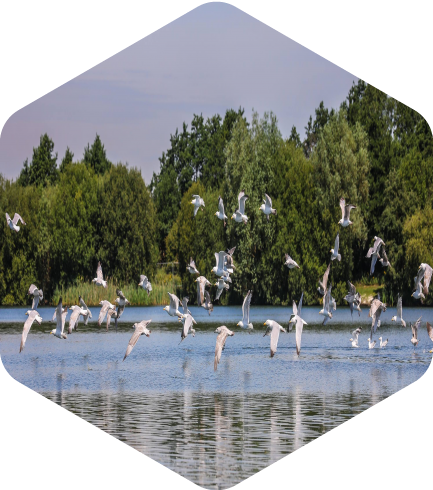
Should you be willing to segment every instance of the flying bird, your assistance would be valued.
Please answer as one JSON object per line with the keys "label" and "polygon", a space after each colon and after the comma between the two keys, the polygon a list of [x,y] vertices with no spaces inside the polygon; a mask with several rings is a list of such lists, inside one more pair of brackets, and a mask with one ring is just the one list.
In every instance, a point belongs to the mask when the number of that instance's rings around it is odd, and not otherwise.
{"label": "flying bird", "polygon": [[342,217],[339,222],[343,227],[346,227],[352,224],[354,224],[350,220],[350,213],[351,209],[356,209],[356,206],[350,204],[346,205],[345,199],[341,197],[340,202],[340,206],[342,213]]}
{"label": "flying bird", "polygon": [[214,371],[216,371],[221,358],[222,350],[223,350],[228,336],[235,336],[234,332],[230,330],[224,325],[219,327],[215,331],[218,335],[216,341],[215,355],[214,364]]}
{"label": "flying bird", "polygon": [[[197,212],[200,207],[201,206],[205,207],[205,204],[203,199],[198,195],[193,195],[193,199],[194,198],[191,202],[194,206],[194,217],[196,216]],[[203,212],[203,207],[202,210]]]}
{"label": "flying bird", "polygon": [[418,281],[418,277],[415,277],[415,291],[410,295],[416,299],[420,299],[421,301],[421,303],[423,303],[423,299],[425,299],[425,296],[422,291],[423,289],[423,287],[421,281]]}
{"label": "flying bird", "polygon": [[332,314],[330,310],[331,304],[331,295],[332,285],[330,284],[323,297],[323,306],[322,310],[320,310],[319,314],[323,315],[325,317],[323,321],[322,325],[326,325],[328,321],[328,320],[332,318]]}
{"label": "flying bird", "polygon": [[411,341],[414,346],[414,348],[418,346],[419,340],[417,337],[418,333],[418,329],[420,325],[422,317],[420,317],[415,323],[415,324],[410,323],[410,324],[412,331],[412,336]]}
{"label": "flying bird", "polygon": [[147,291],[149,297],[151,290],[152,292],[152,286],[150,282],[147,277],[148,276],[142,275],[140,275],[140,282],[137,284],[140,286],[145,290]]}
{"label": "flying bird", "polygon": [[90,309],[89,309],[84,301],[80,295],[79,298],[79,302],[82,309],[86,311],[86,313],[87,314],[83,315],[84,325],[87,325],[89,317],[90,318],[92,318],[92,315]]}
{"label": "flying bird", "polygon": [[376,236],[374,238],[374,242],[373,247],[370,247],[367,253],[366,257],[369,258],[371,257],[371,261],[370,274],[371,275],[374,273],[375,265],[378,258],[380,248],[382,245],[385,246],[385,244],[382,239]]}
{"label": "flying bird", "polygon": [[178,321],[182,321],[183,327],[181,333],[181,339],[180,343],[187,337],[189,332],[191,332],[194,338],[195,334],[195,331],[192,326],[193,324],[193,319],[191,315],[186,313],[185,318],[181,319]]}
{"label": "flying bird", "polygon": [[170,304],[164,307],[163,309],[171,316],[177,316],[181,318],[185,316],[180,312],[178,308],[179,308],[180,300],[175,294],[169,293],[168,294],[170,298]]}
{"label": "flying bird", "polygon": [[[103,300],[99,303],[101,306],[101,308],[98,319],[98,326],[102,326],[101,325],[109,309],[115,311],[116,307],[108,301],[107,300]],[[109,321],[107,325],[107,331],[108,329]]]}
{"label": "flying bird", "polygon": [[272,209],[272,201],[270,197],[265,193],[264,205],[263,203],[260,208],[260,209],[267,217],[268,222],[270,218],[270,214],[276,215],[277,213],[276,209]]}
{"label": "flying bird", "polygon": [[107,282],[103,279],[103,275],[101,263],[99,262],[98,261],[97,274],[96,272],[97,277],[92,280],[97,286],[102,286],[105,288],[107,288]]}
{"label": "flying bird", "polygon": [[196,279],[197,285],[197,306],[201,306],[204,301],[205,286],[211,286],[211,283],[203,276],[201,276]]}
{"label": "flying bird", "polygon": [[403,327],[406,327],[406,323],[403,319],[402,314],[402,297],[400,296],[398,296],[397,307],[397,315],[393,316],[391,320],[392,321],[396,321],[396,323],[400,323]]}
{"label": "flying bird", "polygon": [[209,315],[210,315],[213,310],[213,305],[211,302],[210,296],[208,291],[206,289],[204,292],[205,300],[203,304],[201,305],[204,309],[208,311]]}
{"label": "flying bird", "polygon": [[339,234],[337,234],[335,241],[334,249],[331,249],[330,251],[332,255],[331,256],[331,261],[337,259],[339,260],[337,261],[341,261],[341,254],[338,253],[339,245]]}
{"label": "flying bird", "polygon": [[221,220],[223,220],[224,224],[225,227],[226,225],[226,221],[224,220],[228,219],[226,215],[225,216],[223,200],[220,195],[219,197],[218,202],[218,211],[214,214]]}
{"label": "flying bird", "polygon": [[423,287],[423,293],[425,296],[428,294],[429,286],[431,281],[432,275],[433,270],[431,266],[426,263],[421,263],[420,267],[419,268],[416,280],[419,284],[423,278],[424,282]]}
{"label": "flying bird", "polygon": [[267,320],[264,324],[267,328],[263,337],[269,335],[270,335],[270,357],[272,358],[277,350],[277,346],[280,332],[286,333],[285,329],[275,321],[271,320]]}
{"label": "flying bird", "polygon": [[225,290],[228,290],[229,288],[229,284],[226,283],[222,277],[220,277],[216,283],[213,285],[217,286],[217,290],[215,298],[215,300],[218,300],[225,288]]}
{"label": "flying bird", "polygon": [[190,262],[188,266],[187,267],[187,271],[188,271],[192,274],[200,274],[196,267],[195,263],[192,257],[190,257]]}
{"label": "flying bird", "polygon": [[80,307],[80,306],[75,305],[68,308],[73,311],[72,312],[69,322],[68,329],[68,334],[71,334],[73,329],[76,329],[79,320],[79,316],[81,315],[85,316],[88,312]]}
{"label": "flying bird", "polygon": [[358,328],[352,332],[352,338],[350,338],[351,344],[352,342],[352,347],[357,348],[359,348],[358,339],[360,333],[361,333],[362,327]]}
{"label": "flying bird", "polygon": [[380,256],[378,252],[377,257],[379,260],[379,261],[383,267],[391,267],[391,265],[388,259],[385,249],[385,247],[383,247],[382,254],[383,252],[383,257]]}
{"label": "flying bird", "polygon": [[348,280],[349,291],[345,297],[344,300],[348,302],[349,304],[352,317],[353,317],[353,310],[356,309],[360,317],[361,310],[360,306],[361,302],[361,297],[358,292],[357,294],[356,287],[349,281]]}
{"label": "flying bird", "polygon": [[32,310],[36,310],[38,306],[39,302],[39,301],[43,299],[43,293],[42,289],[37,289],[37,288],[33,283],[28,290],[28,296],[33,295],[32,308]]}
{"label": "flying bird", "polygon": [[382,312],[382,311],[386,311],[386,304],[382,303],[379,299],[373,299],[371,303],[369,314],[369,318],[370,316],[372,318],[371,333],[370,337],[373,338],[373,334],[376,333],[377,328],[380,326],[380,321],[379,319]]}
{"label": "flying bird", "polygon": [[331,263],[329,263],[327,268],[324,274],[322,281],[319,280],[319,285],[318,290],[320,295],[323,296],[325,295],[327,288],[328,277],[329,277]]}
{"label": "flying bird", "polygon": [[226,260],[227,253],[223,251],[218,252],[220,253],[215,253],[216,265],[212,268],[212,272],[214,272],[217,276],[221,277],[222,276],[227,276],[228,274],[233,272],[233,269],[230,269],[230,270],[226,268]]}
{"label": "flying bird", "polygon": [[[183,309],[183,314],[185,319],[186,315],[190,315],[192,318],[193,323],[196,324],[196,322],[192,316],[192,314],[187,305],[189,301],[189,297],[184,297],[181,302]],[[182,320],[182,318],[179,319]]]}
{"label": "flying bird", "polygon": [[242,320],[237,323],[237,327],[238,326],[249,331],[250,334],[253,329],[253,325],[250,321],[249,317],[251,300],[252,298],[252,292],[253,291],[249,290],[246,295],[243,302],[242,309]]}
{"label": "flying bird", "polygon": [[117,303],[116,320],[116,331],[117,329],[117,321],[123,313],[126,305],[130,304],[129,300],[127,300],[125,296],[121,290],[120,289],[116,289],[116,294],[119,296],[115,299],[115,303]]}
{"label": "flying bird", "polygon": [[226,262],[225,267],[227,270],[230,269],[234,270],[235,268],[233,261],[233,254],[236,248],[236,246],[231,249],[228,250],[226,254],[225,259]]}
{"label": "flying bird", "polygon": [[147,327],[151,322],[151,320],[145,320],[137,324],[136,322],[133,326],[135,330],[128,344],[126,352],[124,356],[123,361],[129,356],[132,350],[136,344],[138,340],[141,335],[144,335],[148,337],[150,336],[151,331],[147,329]]}
{"label": "flying bird", "polygon": [[59,302],[56,308],[53,319],[55,318],[56,324],[56,328],[49,333],[52,334],[56,337],[60,339],[68,339],[64,332],[64,328],[68,312],[68,308],[67,306],[63,308],[62,303],[62,297],[60,297]]}
{"label": "flying bird", "polygon": [[15,213],[13,219],[11,219],[7,212],[6,214],[6,217],[7,223],[10,228],[11,229],[17,232],[20,230],[20,226],[17,225],[19,221],[24,225],[26,225],[26,224],[19,214]]}
{"label": "flying bird", "polygon": [[24,324],[21,342],[20,346],[20,350],[19,352],[21,353],[25,346],[26,339],[31,327],[35,320],[38,324],[42,324],[42,318],[36,310],[32,309],[33,310],[29,310],[24,314],[28,315],[28,317],[25,322]]}
{"label": "flying bird", "polygon": [[233,219],[237,222],[243,222],[246,224],[248,220],[248,218],[245,213],[245,202],[248,198],[248,196],[246,196],[244,191],[241,191],[238,196],[238,208],[235,212],[231,217],[231,219]]}
{"label": "flying bird", "polygon": [[296,327],[296,350],[298,357],[301,349],[301,341],[303,326],[307,324],[301,317],[302,304],[303,298],[303,292],[297,307],[295,301],[293,301],[293,307],[292,305],[293,313],[289,323],[295,323]]}
{"label": "flying bird", "polygon": [[284,265],[285,265],[290,269],[297,267],[295,268],[300,268],[298,264],[286,253],[285,256],[285,261]]}

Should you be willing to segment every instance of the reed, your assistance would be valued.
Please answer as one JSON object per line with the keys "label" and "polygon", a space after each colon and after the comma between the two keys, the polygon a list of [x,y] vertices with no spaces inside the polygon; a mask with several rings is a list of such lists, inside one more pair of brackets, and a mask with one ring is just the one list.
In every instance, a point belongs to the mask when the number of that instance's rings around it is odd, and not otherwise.
{"label": "reed", "polygon": [[56,305],[61,297],[63,305],[71,305],[78,304],[78,298],[80,295],[88,306],[98,306],[101,300],[108,300],[114,304],[114,302],[117,296],[116,289],[121,289],[125,296],[130,302],[131,306],[149,306],[166,305],[169,301],[168,292],[180,295],[182,286],[180,276],[162,273],[158,273],[152,281],[151,279],[152,289],[149,296],[144,289],[138,286],[138,283],[122,284],[112,279],[107,280],[107,288],[99,287],[90,282],[78,282],[65,288],[56,288],[52,297],[52,305]]}

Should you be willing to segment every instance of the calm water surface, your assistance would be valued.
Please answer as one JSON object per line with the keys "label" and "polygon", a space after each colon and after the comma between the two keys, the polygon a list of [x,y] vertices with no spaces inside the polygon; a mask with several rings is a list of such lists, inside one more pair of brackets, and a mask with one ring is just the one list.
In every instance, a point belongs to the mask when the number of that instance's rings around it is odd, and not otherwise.
{"label": "calm water surface", "polygon": [[[294,332],[281,335],[274,359],[269,358],[269,337],[263,337],[265,319],[275,319],[285,326],[291,311],[287,308],[251,307],[255,331],[251,335],[234,326],[241,318],[241,307],[217,307],[210,318],[205,310],[192,307],[191,311],[198,323],[196,337],[189,336],[180,346],[180,324],[159,307],[126,309],[117,333],[112,328],[109,332],[93,323],[81,328],[63,341],[47,334],[54,326],[49,321],[55,308],[38,309],[45,322],[31,328],[23,353],[18,353],[26,309],[0,309],[0,354],[6,369],[17,380],[204,488],[229,488],[418,379],[429,367],[432,355],[428,352],[433,346],[426,332],[425,321],[433,322],[433,310],[426,308],[405,308],[404,315],[408,322],[423,316],[419,345],[415,350],[410,342],[411,329],[390,325],[394,310],[390,308],[380,317],[383,323],[377,334],[390,339],[386,349],[368,350],[369,323],[367,307],[352,322],[348,308],[339,308],[326,328],[319,325],[318,308],[304,308],[303,316],[309,324],[304,328],[301,356],[296,357]],[[153,319],[150,338],[142,336],[126,361],[122,361],[132,330],[133,321]],[[235,336],[228,338],[218,371],[214,373],[215,327],[223,323],[235,331]],[[352,348],[348,339],[356,326],[363,326],[359,349]],[[96,308],[91,310],[96,321],[98,312]]]}

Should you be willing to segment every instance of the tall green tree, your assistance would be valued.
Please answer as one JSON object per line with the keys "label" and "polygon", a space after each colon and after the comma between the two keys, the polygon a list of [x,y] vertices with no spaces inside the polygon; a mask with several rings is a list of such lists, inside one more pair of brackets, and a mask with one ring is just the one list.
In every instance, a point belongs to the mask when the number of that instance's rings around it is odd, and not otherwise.
{"label": "tall green tree", "polygon": [[60,173],[62,173],[67,169],[65,168],[71,164],[72,164],[74,155],[69,148],[68,146],[59,168]]}
{"label": "tall green tree", "polygon": [[23,186],[34,185],[40,185],[45,186],[49,184],[53,184],[57,181],[59,173],[57,167],[57,153],[54,153],[54,143],[46,133],[40,137],[40,143],[38,147],[34,147],[33,150],[32,160],[30,164],[28,163],[28,159],[24,162],[23,167],[18,180],[19,184]]}
{"label": "tall green tree", "polygon": [[103,174],[111,168],[112,164],[106,157],[106,151],[104,146],[98,134],[97,134],[91,147],[89,144],[84,148],[83,162],[88,166],[93,169],[96,174]]}

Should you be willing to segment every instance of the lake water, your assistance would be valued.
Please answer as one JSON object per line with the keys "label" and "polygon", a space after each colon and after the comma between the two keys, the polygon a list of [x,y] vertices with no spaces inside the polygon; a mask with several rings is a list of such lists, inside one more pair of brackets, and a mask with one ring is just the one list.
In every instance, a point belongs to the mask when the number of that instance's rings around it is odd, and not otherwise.
{"label": "lake water", "polygon": [[[369,324],[368,308],[351,320],[349,308],[339,307],[326,327],[321,326],[317,307],[303,308],[303,317],[310,324],[304,327],[301,355],[296,357],[294,332],[280,335],[277,351],[274,358],[269,357],[269,337],[263,337],[265,320],[273,319],[286,326],[291,310],[286,307],[251,307],[251,314],[255,329],[251,335],[235,326],[242,316],[239,307],[216,307],[210,318],[204,309],[190,308],[197,322],[195,337],[189,336],[180,344],[180,324],[159,307],[126,308],[117,333],[91,323],[86,327],[82,326],[64,341],[47,334],[54,327],[50,321],[55,308],[40,308],[44,321],[41,326],[34,325],[29,333],[24,351],[19,355],[20,340],[26,309],[0,308],[0,352],[3,364],[15,379],[199,485],[208,488],[227,488],[232,486],[420,378],[430,365],[433,345],[426,332],[425,321],[433,322],[433,308],[404,308],[404,315],[409,327],[390,325],[395,309],[390,308],[381,316],[382,324],[377,335],[390,339],[386,349],[368,349]],[[128,358],[122,362],[132,332],[131,323],[149,318],[153,319],[150,338],[142,336]],[[217,372],[213,370],[216,335],[214,329],[224,323],[236,333],[228,338]],[[422,315],[423,319],[419,334],[420,343],[415,350],[412,345],[409,323]],[[352,348],[349,339],[356,326],[363,326],[359,349]],[[92,308],[93,320],[97,320],[98,308]]]}

